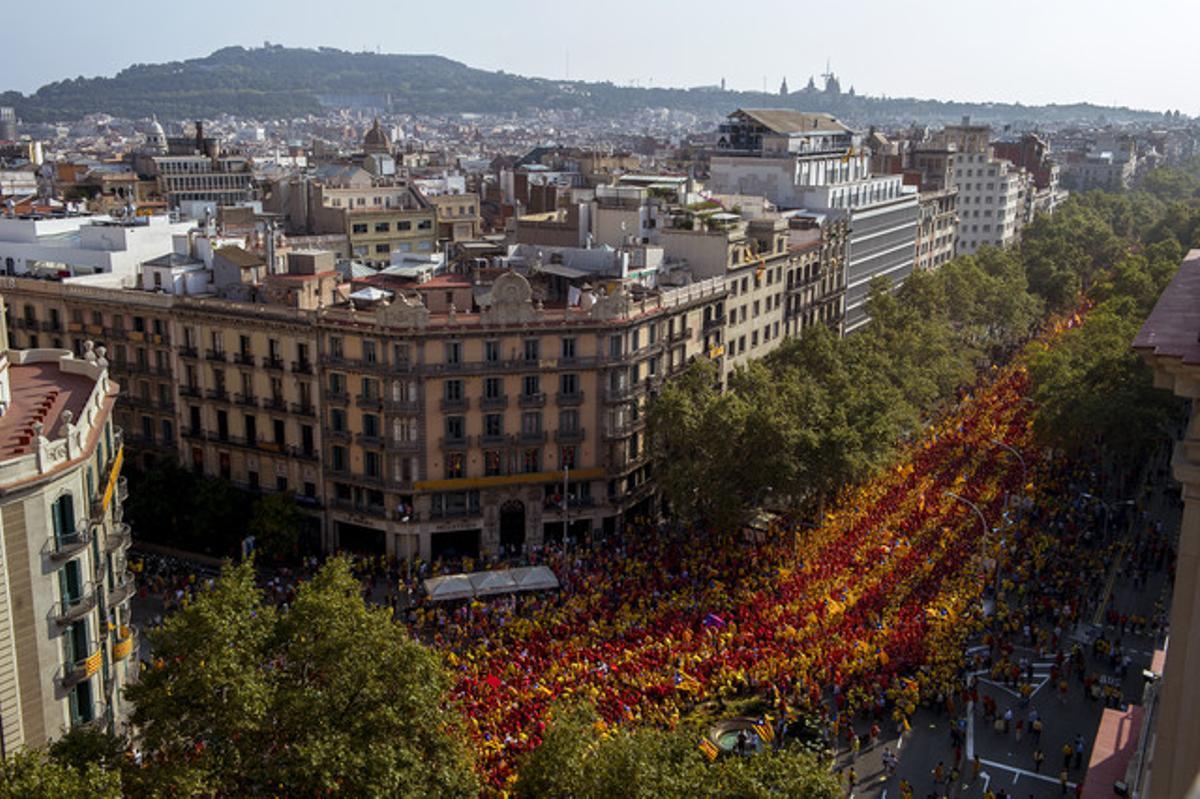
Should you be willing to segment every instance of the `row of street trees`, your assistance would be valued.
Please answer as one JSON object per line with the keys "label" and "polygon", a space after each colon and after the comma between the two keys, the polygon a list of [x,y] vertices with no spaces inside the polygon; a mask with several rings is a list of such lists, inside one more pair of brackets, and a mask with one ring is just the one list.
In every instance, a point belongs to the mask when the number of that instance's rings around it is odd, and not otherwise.
{"label": "row of street trees", "polygon": [[1176,269],[1185,249],[1200,243],[1200,166],[1194,171],[1157,170],[1145,180],[1151,190],[1119,195],[1094,192],[1070,199],[1054,216],[1042,216],[1026,228],[1020,249],[988,249],[952,260],[935,272],[913,274],[895,293],[878,283],[870,300],[871,326],[843,340],[819,326],[729,377],[727,392],[719,390],[713,365],[697,361],[682,378],[668,383],[648,410],[649,427],[656,453],[656,477],[672,512],[687,521],[727,535],[740,528],[769,490],[773,503],[813,516],[844,486],[865,480],[889,461],[895,446],[964,390],[992,363],[1011,357],[1049,314],[1072,314],[1084,301],[1097,303],[1055,348],[1031,353],[1038,431],[1044,444],[1074,453],[1094,450],[1113,463],[1138,462],[1178,404],[1153,386],[1149,370],[1129,349],[1134,335]]}

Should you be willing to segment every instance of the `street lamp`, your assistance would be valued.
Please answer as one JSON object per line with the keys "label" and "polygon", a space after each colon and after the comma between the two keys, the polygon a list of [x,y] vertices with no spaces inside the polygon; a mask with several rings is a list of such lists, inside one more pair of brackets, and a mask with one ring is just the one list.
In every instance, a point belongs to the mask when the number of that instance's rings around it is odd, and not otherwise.
{"label": "street lamp", "polygon": [[[1024,490],[1024,486],[1028,485],[1028,473],[1027,464],[1024,458],[1016,448],[998,439],[991,439],[990,443],[1013,455],[1018,461],[1022,469],[1022,491]],[[1006,490],[1004,507],[1008,509],[1011,494]]]}
{"label": "street lamp", "polygon": [[1108,536],[1108,527],[1110,520],[1111,513],[1113,505],[1122,506],[1131,506],[1136,503],[1132,500],[1124,500],[1113,503],[1110,503],[1102,498],[1084,491],[1081,496],[1085,498],[1093,500],[1100,503],[1104,509],[1104,522],[1102,528],[1102,536],[1106,540]]}
{"label": "street lamp", "polygon": [[[991,530],[982,511],[977,504],[953,492],[948,491],[944,493],[950,497],[965,504],[973,510],[978,517],[982,526],[983,534],[981,541],[981,566],[985,555],[987,538]],[[994,594],[998,602],[1000,587],[1000,559],[997,555],[995,567],[995,579]]]}

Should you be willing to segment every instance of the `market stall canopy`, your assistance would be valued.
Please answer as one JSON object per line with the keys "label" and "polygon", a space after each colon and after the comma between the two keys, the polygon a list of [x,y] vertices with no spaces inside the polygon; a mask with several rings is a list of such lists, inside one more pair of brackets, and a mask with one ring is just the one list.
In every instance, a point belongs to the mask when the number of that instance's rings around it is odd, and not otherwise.
{"label": "market stall canopy", "polygon": [[470,598],[474,596],[474,590],[469,576],[464,574],[458,574],[426,579],[424,585],[426,593],[432,601],[447,601]]}
{"label": "market stall canopy", "polygon": [[512,569],[513,577],[519,590],[526,591],[558,589],[560,584],[553,572],[547,566],[531,566],[527,567],[520,567]]}
{"label": "market stall canopy", "polygon": [[519,590],[510,570],[498,570],[472,573],[469,577],[476,596],[487,596],[499,594],[512,593]]}

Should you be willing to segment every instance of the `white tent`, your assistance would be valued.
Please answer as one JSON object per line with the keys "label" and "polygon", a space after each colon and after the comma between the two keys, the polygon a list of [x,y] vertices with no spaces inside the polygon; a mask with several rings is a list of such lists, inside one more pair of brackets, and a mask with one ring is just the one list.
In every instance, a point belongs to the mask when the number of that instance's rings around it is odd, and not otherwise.
{"label": "white tent", "polygon": [[518,587],[510,570],[497,570],[472,573],[469,578],[477,597],[516,592]]}
{"label": "white tent", "polygon": [[525,591],[546,590],[559,588],[560,584],[553,572],[547,566],[531,566],[527,567],[520,567],[510,570],[518,590]]}
{"label": "white tent", "polygon": [[446,601],[470,598],[474,596],[474,591],[470,577],[464,573],[446,576],[430,578],[424,581],[425,592],[432,601]]}

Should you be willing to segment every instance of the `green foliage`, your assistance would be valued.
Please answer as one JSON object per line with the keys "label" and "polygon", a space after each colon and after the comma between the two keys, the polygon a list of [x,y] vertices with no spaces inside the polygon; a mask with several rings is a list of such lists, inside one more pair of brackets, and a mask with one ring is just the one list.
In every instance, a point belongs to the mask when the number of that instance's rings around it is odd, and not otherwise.
{"label": "green foliage", "polygon": [[299,542],[299,530],[304,518],[291,495],[285,492],[278,492],[262,496],[254,503],[247,529],[248,534],[254,536],[256,549],[271,558],[280,560],[295,556]]}
{"label": "green foliage", "polygon": [[0,762],[0,799],[119,799],[122,795],[120,774],[113,770],[107,770],[94,763],[88,764],[79,769],[50,757],[41,752],[30,751],[18,753]]}
{"label": "green foliage", "polygon": [[832,799],[840,795],[837,782],[811,754],[787,747],[748,758],[722,757],[711,763],[697,749],[700,732],[687,727],[672,731],[650,728],[618,728],[601,735],[594,712],[585,705],[554,709],[541,745],[528,755],[520,767],[515,796],[543,799],[605,799],[618,796],[630,799],[728,799],[790,797],[801,799]]}
{"label": "green foliage", "polygon": [[473,795],[478,785],[456,715],[444,706],[449,680],[435,654],[411,639],[403,627],[393,622],[388,609],[367,606],[345,560],[334,559],[300,589],[293,607],[280,613],[262,600],[249,563],[227,568],[212,587],[150,634],[156,660],[127,692],[135,705],[133,720],[141,732],[146,765],[134,775],[132,793],[145,796],[268,795],[283,789],[294,795],[400,796]]}
{"label": "green foliage", "polygon": [[90,727],[74,727],[50,745],[48,752],[51,758],[57,762],[74,768],[82,773],[90,766],[97,765],[105,769],[112,769],[120,766],[124,760],[126,743],[122,738],[109,734],[105,731]]}
{"label": "green foliage", "polygon": [[130,467],[130,498],[125,511],[139,539],[218,556],[232,555],[238,551],[239,543],[246,533],[251,511],[251,497],[224,479],[196,475],[173,460],[163,459],[144,471]]}

